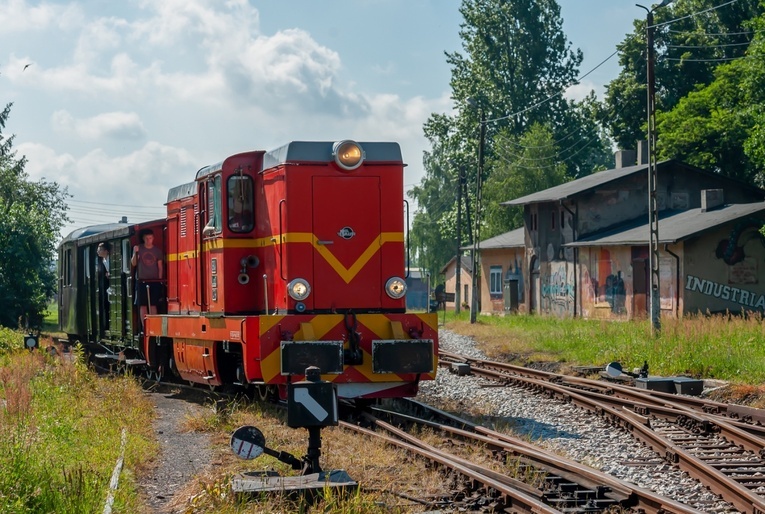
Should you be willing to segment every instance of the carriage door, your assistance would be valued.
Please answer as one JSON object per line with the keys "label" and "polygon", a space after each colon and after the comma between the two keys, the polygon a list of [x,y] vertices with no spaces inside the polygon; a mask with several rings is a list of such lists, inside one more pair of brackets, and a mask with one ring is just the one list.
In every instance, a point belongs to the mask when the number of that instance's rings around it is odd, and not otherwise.
{"label": "carriage door", "polygon": [[99,320],[100,310],[98,307],[99,304],[97,300],[99,292],[95,270],[95,261],[91,252],[91,247],[87,246],[83,248],[83,275],[84,279],[83,284],[87,309],[86,321],[87,321],[89,340],[98,340],[101,334]]}
{"label": "carriage door", "polygon": [[378,177],[320,177],[313,177],[313,234],[317,240],[317,246],[313,253],[313,275],[316,309],[349,308],[371,308],[380,305],[383,279],[381,275],[381,255],[378,239],[381,230],[380,219],[380,182]]}

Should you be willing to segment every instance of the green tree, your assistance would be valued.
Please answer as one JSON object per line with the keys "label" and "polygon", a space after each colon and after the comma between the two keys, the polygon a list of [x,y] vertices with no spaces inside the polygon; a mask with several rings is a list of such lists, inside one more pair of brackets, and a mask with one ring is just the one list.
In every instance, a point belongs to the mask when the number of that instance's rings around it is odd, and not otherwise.
{"label": "green tree", "polygon": [[523,211],[521,207],[508,207],[499,205],[503,202],[555,186],[570,180],[565,163],[559,159],[560,150],[549,127],[538,124],[534,124],[520,138],[503,132],[497,136],[497,148],[493,175],[487,180],[484,199],[486,207],[486,225],[481,238],[489,238],[519,227],[523,226]]}
{"label": "green tree", "polygon": [[[718,7],[719,2],[712,0],[685,0],[657,9],[654,14],[655,75],[658,111],[670,111],[687,95],[698,88],[710,84],[715,78],[715,70],[719,64],[744,56],[752,33],[747,27],[747,21],[762,13],[763,7],[759,0],[741,0]],[[643,11],[637,10],[640,16],[634,23],[634,30],[618,47],[621,72],[606,88],[605,106],[599,118],[608,126],[610,134],[621,148],[635,148],[636,140],[646,139],[646,20]]]}
{"label": "green tree", "polygon": [[6,137],[2,134],[12,106],[8,104],[0,115],[0,306],[0,326],[15,327],[19,325],[34,327],[40,325],[43,313],[56,288],[56,278],[53,266],[53,256],[59,232],[66,221],[66,190],[61,190],[57,184],[45,181],[31,182],[24,170],[26,158],[17,158],[12,148],[14,136]]}
{"label": "green tree", "polygon": [[[436,271],[454,254],[456,227],[456,190],[458,170],[465,170],[468,184],[476,184],[478,135],[481,114],[487,119],[485,143],[486,165],[483,179],[487,180],[492,174],[492,164],[496,145],[495,136],[501,132],[518,137],[535,123],[549,124],[557,136],[564,137],[571,131],[572,120],[579,116],[572,113],[572,105],[561,96],[569,85],[575,83],[578,67],[582,59],[581,52],[572,50],[563,33],[559,6],[555,0],[463,0],[460,11],[464,19],[460,33],[465,54],[457,52],[445,54],[452,69],[451,88],[457,111],[454,115],[432,114],[423,129],[433,149],[424,156],[426,177],[409,195],[417,201],[417,210],[412,228],[412,240],[420,256],[420,265]],[[585,168],[589,155],[576,154],[566,163],[577,172]],[[470,187],[467,200],[475,206],[475,187]],[[467,217],[463,216],[462,234],[470,234]]]}
{"label": "green tree", "polygon": [[659,156],[663,158],[676,157],[703,168],[715,170],[727,176],[765,187],[765,151],[763,129],[765,106],[765,74],[762,64],[765,53],[765,38],[762,31],[765,26],[765,14],[752,22],[750,33],[755,35],[745,56],[718,66],[714,73],[714,81],[682,98],[673,110],[657,115],[658,131],[661,135],[658,141]]}
{"label": "green tree", "polygon": [[[755,35],[748,50],[748,58],[741,63],[744,68],[741,85],[746,95],[746,102],[741,108],[746,109],[751,116],[752,124],[748,137],[744,142],[744,150],[754,168],[758,169],[762,175],[765,171],[765,68],[762,64],[765,60],[765,14],[753,20],[750,26]],[[757,184],[764,188],[764,181],[762,176],[758,176]]]}

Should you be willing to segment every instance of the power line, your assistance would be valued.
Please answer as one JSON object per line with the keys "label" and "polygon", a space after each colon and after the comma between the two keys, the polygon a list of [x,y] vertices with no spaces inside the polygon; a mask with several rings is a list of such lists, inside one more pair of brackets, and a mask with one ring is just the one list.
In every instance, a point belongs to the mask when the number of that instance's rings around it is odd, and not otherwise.
{"label": "power line", "polygon": [[93,202],[80,200],[76,200],[72,198],[68,200],[68,203],[75,203],[93,205],[98,205],[116,207],[123,207],[133,209],[144,209],[165,210],[160,207],[154,206],[136,205],[111,203]]}
{"label": "power line", "polygon": [[706,33],[692,32],[685,30],[680,31],[676,30],[668,30],[669,33],[684,34],[690,36],[715,36],[713,37],[722,36],[749,35],[765,32],[765,30],[744,31],[740,32],[714,33]]}
{"label": "power line", "polygon": [[710,12],[721,8],[734,3],[739,0],[729,0],[729,1],[719,5],[700,11],[678,18],[664,22],[652,25],[647,28],[654,28],[661,27],[667,25],[686,19]]}
{"label": "power line", "polygon": [[752,40],[744,42],[738,43],[733,43],[713,45],[667,45],[667,48],[672,48],[695,49],[709,49],[720,48],[749,45]]}
{"label": "power line", "polygon": [[660,57],[661,60],[671,61],[690,62],[727,62],[736,60],[751,59],[761,58],[765,57],[765,55],[750,55],[748,56],[743,56],[724,58],[708,58],[702,59],[684,58],[680,58]]}
{"label": "power line", "polygon": [[[487,119],[485,123],[489,123],[503,120],[525,113],[538,107],[564,93],[565,89],[563,91],[556,93],[528,107],[516,112],[500,117],[491,119]],[[612,58],[618,53],[618,49],[611,54],[593,68],[583,75],[566,85],[565,88],[575,85],[592,73]]]}

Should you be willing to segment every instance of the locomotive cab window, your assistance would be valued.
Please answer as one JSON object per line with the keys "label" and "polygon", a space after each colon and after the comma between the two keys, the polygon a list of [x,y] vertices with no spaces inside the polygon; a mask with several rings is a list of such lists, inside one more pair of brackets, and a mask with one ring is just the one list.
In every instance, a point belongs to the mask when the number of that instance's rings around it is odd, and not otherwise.
{"label": "locomotive cab window", "polygon": [[228,220],[228,228],[233,232],[241,233],[248,232],[254,227],[253,204],[253,185],[251,177],[239,174],[231,176],[227,182],[227,198]]}
{"label": "locomotive cab window", "polygon": [[208,237],[220,233],[222,229],[221,196],[221,176],[217,175],[212,179],[207,182],[207,221],[203,230],[203,235]]}

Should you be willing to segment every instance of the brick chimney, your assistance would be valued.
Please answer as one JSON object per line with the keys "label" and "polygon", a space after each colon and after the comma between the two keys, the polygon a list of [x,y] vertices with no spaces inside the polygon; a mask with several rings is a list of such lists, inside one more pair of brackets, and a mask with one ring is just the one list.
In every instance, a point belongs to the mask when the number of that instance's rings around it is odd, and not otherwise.
{"label": "brick chimney", "polygon": [[615,159],[615,168],[622,168],[632,166],[636,164],[636,154],[635,150],[619,150],[614,153]]}
{"label": "brick chimney", "polygon": [[701,190],[701,212],[706,212],[714,209],[723,205],[724,205],[724,200],[723,189],[711,189],[707,190]]}

